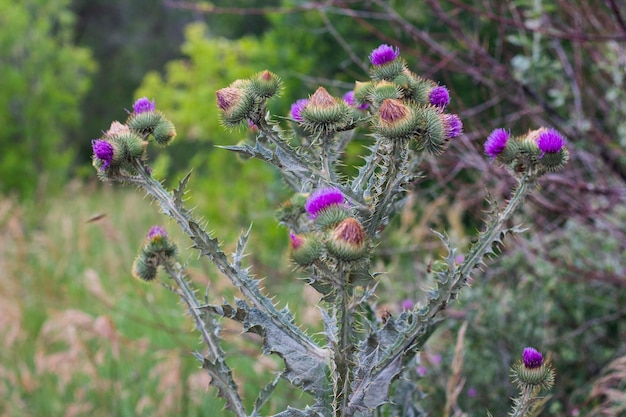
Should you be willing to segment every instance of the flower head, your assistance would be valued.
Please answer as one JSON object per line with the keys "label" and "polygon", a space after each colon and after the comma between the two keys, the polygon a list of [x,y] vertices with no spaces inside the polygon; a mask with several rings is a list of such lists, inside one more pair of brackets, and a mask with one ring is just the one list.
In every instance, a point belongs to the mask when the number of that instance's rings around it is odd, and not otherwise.
{"label": "flower head", "polygon": [[156,225],[151,227],[148,234],[148,238],[151,242],[152,241],[163,239],[167,239],[168,235],[164,228],[160,226]]}
{"label": "flower head", "polygon": [[429,101],[432,105],[443,108],[447,106],[450,102],[450,97],[448,89],[444,86],[436,86],[430,91],[429,96]]}
{"label": "flower head", "polygon": [[526,368],[533,369],[541,367],[543,363],[543,357],[541,353],[537,350],[531,347],[527,347],[523,350],[522,359],[523,363]]}
{"label": "flower head", "polygon": [[548,153],[556,153],[560,151],[564,145],[565,141],[559,132],[554,129],[547,129],[540,133],[537,139],[537,145],[542,152],[542,156]]}
{"label": "flower head", "polygon": [[399,55],[399,48],[390,46],[386,44],[383,44],[373,50],[369,57],[371,63],[376,66],[379,66],[392,61],[396,59]]}
{"label": "flower head", "polygon": [[410,299],[406,299],[402,301],[401,306],[403,310],[412,310],[415,305],[414,301]]}
{"label": "flower head", "polygon": [[139,99],[133,104],[133,112],[137,114],[139,113],[150,112],[155,110],[156,109],[156,105],[154,100],[151,101],[147,99],[149,98],[144,97]]}
{"label": "flower head", "polygon": [[334,205],[341,205],[345,203],[345,197],[341,191],[335,188],[324,188],[318,190],[311,195],[305,204],[305,208],[311,219],[315,219],[322,210]]}
{"label": "flower head", "polygon": [[302,120],[301,112],[304,107],[308,104],[310,100],[308,99],[299,99],[291,105],[290,113],[292,118],[300,123]]}
{"label": "flower head", "polygon": [[445,135],[446,139],[452,139],[460,136],[463,131],[463,124],[459,116],[455,114],[443,114],[442,121],[443,119],[443,123],[445,130]]}
{"label": "flower head", "polygon": [[110,166],[113,159],[114,153],[114,149],[112,145],[108,141],[100,139],[96,139],[91,141],[94,155],[97,159],[101,161],[102,165],[101,169],[104,170]]}
{"label": "flower head", "polygon": [[494,130],[488,137],[484,145],[484,149],[486,154],[491,157],[492,160],[496,158],[499,154],[503,152],[505,148],[510,135],[511,134],[504,129],[500,128]]}
{"label": "flower head", "polygon": [[347,217],[336,226],[332,231],[326,244],[326,247],[329,253],[341,261],[354,261],[366,255],[367,245],[367,239],[364,228],[358,220],[352,217]]}

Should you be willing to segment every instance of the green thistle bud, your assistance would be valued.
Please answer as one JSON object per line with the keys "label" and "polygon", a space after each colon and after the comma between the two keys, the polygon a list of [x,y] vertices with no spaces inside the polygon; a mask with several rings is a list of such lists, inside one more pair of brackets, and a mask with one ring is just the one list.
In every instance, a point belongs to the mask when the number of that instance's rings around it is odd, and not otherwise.
{"label": "green thistle bud", "polygon": [[396,99],[385,99],[382,103],[379,109],[378,118],[374,119],[374,131],[380,135],[393,140],[399,140],[404,139],[408,140],[414,137],[418,124],[418,120],[416,119],[414,109],[408,106],[401,101]]}
{"label": "green thistle bud", "polygon": [[315,217],[314,222],[317,227],[322,230],[332,227],[336,225],[345,219],[351,214],[348,208],[345,204],[333,204],[320,210]]}
{"label": "green thistle bud", "polygon": [[345,219],[334,228],[326,241],[326,248],[330,254],[339,260],[344,261],[354,261],[364,257],[367,253],[368,246],[367,239],[364,228],[358,220],[352,217],[349,217]]}
{"label": "green thistle bud", "polygon": [[170,261],[177,253],[177,248],[175,244],[171,242],[165,230],[159,226],[153,226],[150,230],[138,255],[133,264],[133,276],[146,281],[151,281],[156,277],[158,266]]}
{"label": "green thistle bud", "polygon": [[220,89],[216,93],[217,102],[218,106],[221,111],[221,119],[223,124],[230,128],[234,128],[246,123],[248,119],[253,113],[255,105],[252,96],[247,92],[248,82],[241,80],[237,80],[228,87]]}
{"label": "green thistle bud", "polygon": [[370,102],[371,102],[376,106],[380,106],[383,101],[387,99],[401,99],[403,95],[400,89],[396,84],[386,81],[382,81],[373,85],[368,97]]}
{"label": "green thistle bud", "polygon": [[384,80],[391,81],[403,73],[406,68],[406,62],[401,57],[397,57],[391,61],[384,63],[380,65],[375,65],[371,67],[370,72],[370,77],[375,81],[380,81]]}
{"label": "green thistle bud", "polygon": [[155,279],[157,274],[158,268],[158,264],[156,258],[152,257],[148,257],[144,255],[140,254],[135,258],[132,269],[132,275],[136,278],[145,281],[149,282]]}
{"label": "green thistle bud", "polygon": [[126,122],[129,128],[143,135],[151,134],[164,117],[160,111],[153,110],[155,111],[149,111],[138,113],[132,113]]}
{"label": "green thistle bud", "polygon": [[163,117],[160,122],[157,124],[152,133],[156,144],[159,146],[167,146],[173,140],[176,135],[176,130],[174,124],[168,120]]}
{"label": "green thistle bud", "polygon": [[281,84],[281,80],[278,76],[267,70],[265,70],[250,79],[250,91],[253,96],[260,97],[266,99],[275,96],[278,92]]}
{"label": "green thistle bud", "polygon": [[292,233],[290,233],[291,247],[290,258],[297,264],[302,267],[308,266],[314,263],[322,254],[322,245],[314,235],[307,235],[303,236]]}
{"label": "green thistle bud", "polygon": [[325,88],[319,87],[314,94],[310,97],[309,101],[302,109],[300,113],[302,120],[302,125],[304,129],[315,134],[326,134],[345,130],[351,126],[352,118],[352,112],[350,107],[345,101],[337,99],[329,94]]}
{"label": "green thistle bud", "polygon": [[447,131],[440,110],[433,106],[428,105],[426,106],[420,106],[416,111],[416,115],[418,127],[418,132],[413,141],[416,151],[426,151],[434,155],[439,155],[445,150],[447,135]]}
{"label": "green thistle bud", "polygon": [[139,135],[129,130],[128,132],[117,135],[111,138],[114,150],[113,165],[119,165],[130,162],[135,159],[144,159],[147,143]]}

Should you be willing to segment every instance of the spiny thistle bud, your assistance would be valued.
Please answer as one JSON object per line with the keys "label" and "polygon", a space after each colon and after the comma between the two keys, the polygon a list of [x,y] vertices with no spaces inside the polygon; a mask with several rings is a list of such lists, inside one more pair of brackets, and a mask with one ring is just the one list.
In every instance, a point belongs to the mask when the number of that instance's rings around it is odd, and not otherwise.
{"label": "spiny thistle bud", "polygon": [[399,100],[393,99],[385,99],[382,103],[379,109],[378,117],[374,122],[374,131],[380,135],[393,140],[397,140],[404,139],[408,140],[415,136],[416,129],[418,128],[418,122],[415,116],[413,109]]}
{"label": "spiny thistle bud", "polygon": [[405,96],[412,99],[418,103],[424,105],[434,105],[431,101],[431,93],[439,87],[434,81],[418,76],[407,70],[402,73],[409,79],[406,93],[405,91]]}
{"label": "spiny thistle bud", "polygon": [[444,86],[436,86],[430,91],[428,96],[430,104],[437,107],[444,108],[450,103],[450,97],[448,89]]}
{"label": "spiny thistle bud", "polygon": [[549,171],[556,171],[562,168],[569,158],[569,153],[565,146],[566,142],[559,132],[554,129],[548,129],[542,128],[536,140],[538,148],[542,153],[539,158],[541,164]]}
{"label": "spiny thistle bud", "polygon": [[146,112],[151,112],[155,111],[156,107],[155,101],[154,100],[150,101],[146,96],[135,101],[133,105],[133,113],[138,114]]}
{"label": "spiny thistle bud", "polygon": [[322,252],[322,245],[314,235],[298,235],[294,233],[290,233],[291,249],[290,256],[293,261],[300,266],[305,267],[314,263],[320,256]]}
{"label": "spiny thistle bud", "polygon": [[367,253],[367,239],[364,228],[358,220],[352,217],[348,217],[339,223],[332,231],[326,241],[326,248],[330,254],[339,260],[344,261],[353,261],[364,257]]}
{"label": "spiny thistle bud", "polygon": [[528,347],[523,350],[522,359],[517,361],[511,368],[511,374],[513,381],[517,384],[520,389],[532,389],[536,388],[545,389],[550,389],[554,384],[555,373],[553,368],[550,363],[544,362],[542,353],[531,347]]}
{"label": "spiny thistle bud", "polygon": [[319,87],[314,94],[310,97],[309,102],[305,104],[300,113],[302,120],[302,125],[304,129],[315,134],[326,134],[344,130],[352,123],[352,112],[349,106],[342,100],[338,100],[327,92],[324,87]]}
{"label": "spiny thistle bud", "polygon": [[133,265],[133,276],[146,281],[152,281],[156,276],[158,266],[168,261],[177,254],[177,248],[175,244],[171,242],[165,230],[160,226],[153,226],[150,230],[145,240],[142,248]]}
{"label": "spiny thistle bud", "polygon": [[234,128],[246,123],[254,109],[254,101],[252,97],[247,91],[248,82],[241,80],[237,80],[228,87],[217,90],[216,95],[218,108],[222,111],[221,116],[222,123],[227,127]]}
{"label": "spiny thistle bud", "polygon": [[140,133],[141,134],[146,136],[152,133],[156,127],[162,120],[164,117],[162,113],[158,111],[143,111],[145,112],[133,113],[131,114],[126,122],[129,128]]}
{"label": "spiny thistle bud", "polygon": [[111,124],[109,129],[105,132],[105,136],[108,137],[112,137],[123,133],[127,133],[130,132],[130,127],[117,121],[113,121]]}
{"label": "spiny thistle bud", "polygon": [[139,135],[131,131],[111,137],[116,151],[114,159],[116,163],[121,164],[129,162],[135,159],[140,159],[144,158],[147,145],[147,142],[142,139]]}
{"label": "spiny thistle bud", "polygon": [[383,101],[387,99],[399,99],[404,98],[401,89],[395,84],[391,82],[387,81],[382,81],[373,85],[368,97],[371,102],[376,106],[380,106]]}
{"label": "spiny thistle bud", "polygon": [[106,140],[100,139],[95,139],[91,141],[93,152],[93,163],[96,168],[103,171],[110,167],[113,161],[114,157],[114,148],[112,144]]}
{"label": "spiny thistle bud", "polygon": [[445,149],[446,141],[453,137],[449,135],[459,134],[462,127],[459,120],[447,119],[439,109],[431,105],[421,106],[417,109],[416,114],[418,122],[418,134],[414,139],[414,144],[417,151],[426,151],[434,155],[440,155]]}
{"label": "spiny thistle bud", "polygon": [[324,188],[318,190],[311,195],[305,204],[305,209],[311,219],[315,221],[316,225],[323,229],[330,227],[335,225],[344,219],[350,214],[346,202],[345,197],[341,191],[335,188]]}
{"label": "spiny thistle bud", "polygon": [[371,82],[364,82],[356,81],[354,89],[354,98],[357,103],[362,103],[366,104],[369,100],[370,95],[375,85]]}
{"label": "spiny thistle bud", "polygon": [[370,71],[371,78],[376,81],[385,80],[392,80],[398,76],[402,72],[405,67],[405,63],[399,56],[399,48],[395,46],[395,48],[385,44],[383,44],[378,47],[369,55],[369,59],[373,66]]}
{"label": "spiny thistle bud", "polygon": [[297,121],[298,122],[302,122],[302,118],[301,114],[302,110],[310,100],[308,99],[299,99],[291,105],[290,114],[293,120]]}
{"label": "spiny thistle bud", "polygon": [[274,96],[278,93],[281,83],[280,79],[277,75],[273,73],[268,70],[266,70],[259,73],[250,79],[250,91],[253,96],[255,96],[266,99],[270,98]]}
{"label": "spiny thistle bud", "polygon": [[509,132],[502,128],[497,128],[491,132],[484,145],[484,153],[490,157],[492,161],[496,159],[503,164],[510,164],[516,157],[518,150],[517,142],[509,137],[511,137],[510,132]]}
{"label": "spiny thistle bud", "polygon": [[167,146],[175,138],[176,134],[176,130],[174,124],[168,120],[163,117],[157,125],[152,133],[156,144],[159,146]]}

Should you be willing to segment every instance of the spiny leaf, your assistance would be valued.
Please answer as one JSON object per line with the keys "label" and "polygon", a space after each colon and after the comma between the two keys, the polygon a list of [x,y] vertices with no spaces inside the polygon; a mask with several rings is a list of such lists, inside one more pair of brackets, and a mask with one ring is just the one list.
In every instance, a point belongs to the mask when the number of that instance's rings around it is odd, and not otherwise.
{"label": "spiny leaf", "polygon": [[270,398],[282,376],[282,372],[281,374],[277,375],[275,379],[262,388],[254,404],[254,409],[250,417],[258,417],[259,415],[258,413],[260,410]]}
{"label": "spiny leaf", "polygon": [[183,199],[186,192],[186,188],[192,172],[191,169],[179,182],[177,188],[173,190],[174,203],[180,207],[184,206],[183,205]]}

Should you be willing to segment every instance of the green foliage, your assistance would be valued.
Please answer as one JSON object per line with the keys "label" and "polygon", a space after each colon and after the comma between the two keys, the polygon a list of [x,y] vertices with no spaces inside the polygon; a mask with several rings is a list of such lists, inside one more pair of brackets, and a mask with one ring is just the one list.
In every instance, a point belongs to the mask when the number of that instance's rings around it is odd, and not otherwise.
{"label": "green foliage", "polygon": [[88,50],[75,46],[73,42],[73,30],[76,17],[68,10],[70,0],[49,1],[41,0],[14,1],[0,0],[0,71],[3,80],[0,95],[0,141],[0,193],[13,192],[25,197],[33,195],[39,186],[56,189],[65,182],[74,151],[63,147],[65,137],[75,130],[81,121],[80,100],[89,87],[89,76],[95,67]]}

